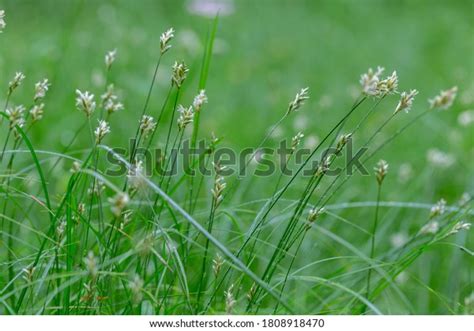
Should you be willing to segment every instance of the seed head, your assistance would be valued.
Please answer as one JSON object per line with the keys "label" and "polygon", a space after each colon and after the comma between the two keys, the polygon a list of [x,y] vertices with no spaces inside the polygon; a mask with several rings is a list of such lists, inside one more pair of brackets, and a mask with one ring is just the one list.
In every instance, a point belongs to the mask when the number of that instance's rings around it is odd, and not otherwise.
{"label": "seed head", "polygon": [[220,175],[217,175],[215,179],[214,186],[211,190],[212,195],[214,200],[215,208],[220,205],[224,197],[223,196],[223,192],[226,187],[226,185],[224,177]]}
{"label": "seed head", "polygon": [[144,282],[140,277],[140,276],[136,274],[132,280],[129,285],[129,287],[132,293],[134,302],[136,303],[140,303],[142,301],[143,297],[142,293]]}
{"label": "seed head", "polygon": [[87,271],[92,278],[93,279],[95,279],[97,277],[98,271],[98,261],[93,252],[91,251],[90,250],[88,254],[84,259],[84,263]]}
{"label": "seed head", "polygon": [[315,173],[316,178],[317,177],[320,176],[324,174],[328,171],[331,164],[333,160],[334,156],[334,154],[332,154],[327,156],[320,162],[320,163]]}
{"label": "seed head", "polygon": [[298,146],[301,142],[301,141],[304,137],[304,134],[302,132],[298,132],[292,139],[291,149],[294,151]]}
{"label": "seed head", "polygon": [[157,124],[156,123],[153,117],[148,115],[143,115],[143,116],[140,122],[140,129],[143,136],[146,137],[155,130]]}
{"label": "seed head", "polygon": [[134,165],[132,165],[128,171],[127,178],[131,188],[136,190],[137,189],[144,183],[143,180],[142,176],[143,170],[143,163],[141,160],[137,160]]}
{"label": "seed head", "polygon": [[198,112],[202,109],[203,104],[208,102],[208,99],[205,93],[205,90],[200,90],[199,94],[196,96],[195,97],[193,103],[193,107],[197,113]]}
{"label": "seed head", "polygon": [[459,232],[459,231],[463,231],[463,230],[467,231],[470,229],[471,225],[471,223],[469,223],[462,221],[460,221],[456,223],[453,228],[449,233],[448,235],[455,234]]}
{"label": "seed head", "polygon": [[340,152],[351,138],[352,136],[352,134],[348,133],[350,134],[342,134],[339,138],[336,146],[336,150],[339,152]]}
{"label": "seed head", "polygon": [[381,79],[380,77],[384,71],[383,67],[378,66],[375,71],[371,68],[368,69],[368,72],[361,75],[360,82],[364,94],[371,96],[381,96],[384,92],[386,88],[385,83],[381,83]]}
{"label": "seed head", "polygon": [[36,122],[40,120],[43,118],[44,108],[44,103],[42,103],[38,105],[34,105],[29,112],[32,118],[32,122]]}
{"label": "seed head", "polygon": [[23,116],[25,109],[24,105],[20,105],[15,107],[11,107],[6,110],[6,114],[8,115],[10,123],[10,128],[13,129],[17,124],[20,128],[24,126],[25,122],[25,120]]}
{"label": "seed head", "polygon": [[411,92],[402,92],[400,96],[400,100],[395,110],[395,114],[403,110],[408,113],[412,106],[412,105],[414,98],[418,93],[417,89],[413,89],[409,91]]}
{"label": "seed head", "polygon": [[30,267],[24,268],[22,270],[24,274],[23,277],[27,283],[31,283],[33,279],[34,273],[36,268],[32,266],[28,266]]}
{"label": "seed head", "polygon": [[438,232],[439,228],[439,223],[436,221],[431,221],[426,224],[420,229],[420,234],[434,234]]}
{"label": "seed head", "polygon": [[194,115],[194,111],[192,105],[187,108],[186,108],[181,105],[179,105],[177,111],[181,113],[177,121],[179,130],[183,130],[189,123],[193,122]]}
{"label": "seed head", "polygon": [[96,140],[96,143],[99,144],[105,136],[106,135],[109,133],[110,133],[110,128],[109,124],[105,121],[103,120],[99,120],[99,123],[97,127],[94,132]]}
{"label": "seed head", "polygon": [[179,89],[182,85],[187,76],[187,74],[189,70],[184,62],[185,61],[178,62],[176,61],[173,66],[172,69],[172,86],[176,86]]}
{"label": "seed head", "polygon": [[398,92],[397,90],[398,88],[398,78],[397,73],[396,71],[392,71],[394,72],[384,80],[385,92],[387,94],[394,94]]}
{"label": "seed head", "polygon": [[82,111],[87,115],[85,116],[90,117],[95,110],[96,106],[96,104],[94,100],[94,95],[87,91],[83,92],[79,91],[81,90],[76,89],[76,105],[77,109]]}
{"label": "seed head", "polygon": [[376,179],[379,185],[381,185],[388,171],[388,167],[389,167],[388,163],[384,160],[380,160],[374,169],[376,177]]}
{"label": "seed head", "polygon": [[293,112],[300,110],[299,109],[309,97],[309,87],[305,87],[307,88],[302,88],[296,95],[293,101],[290,102],[288,107],[287,114],[289,114]]}
{"label": "seed head", "polygon": [[118,111],[123,109],[124,107],[122,103],[118,102],[117,101],[118,97],[114,93],[114,86],[115,85],[111,84],[107,87],[107,91],[103,94],[101,95],[102,105],[105,111],[109,114],[111,114]]}
{"label": "seed head", "polygon": [[446,209],[446,200],[442,199],[441,199],[431,208],[430,213],[430,218],[434,218],[441,215],[445,213]]}
{"label": "seed head", "polygon": [[433,109],[438,108],[442,110],[446,110],[451,107],[456,97],[458,89],[456,85],[450,89],[446,90],[440,92],[440,94],[431,99],[428,100],[430,105],[430,108]]}
{"label": "seed head", "polygon": [[212,269],[213,267],[214,276],[217,277],[220,272],[225,261],[219,253],[218,252],[213,260],[213,264]]}
{"label": "seed head", "polygon": [[43,79],[43,80],[36,83],[35,86],[35,93],[34,100],[35,102],[39,100],[44,98],[48,90],[50,85],[51,85],[48,81],[48,79]]}
{"label": "seed head", "polygon": [[308,215],[308,221],[307,228],[310,228],[311,226],[316,220],[325,210],[324,208],[313,208],[309,210]]}
{"label": "seed head", "polygon": [[13,80],[9,82],[9,94],[11,94],[16,88],[20,86],[22,82],[26,77],[22,72],[16,72]]}
{"label": "seed head", "polygon": [[235,304],[237,303],[233,295],[233,289],[234,285],[232,283],[229,288],[224,292],[225,297],[226,309],[226,313],[228,314],[232,314]]}
{"label": "seed head", "polygon": [[168,29],[168,30],[161,34],[160,39],[160,46],[161,54],[163,54],[169,50],[172,46],[168,44],[174,36],[174,29],[172,28]]}
{"label": "seed head", "polygon": [[113,198],[109,198],[108,200],[111,205],[111,210],[113,214],[117,217],[121,215],[122,210],[126,207],[129,202],[129,195],[123,192],[118,192]]}
{"label": "seed head", "polygon": [[5,17],[5,12],[4,10],[0,10],[0,32],[1,34],[3,30],[6,26],[6,23],[4,19]]}
{"label": "seed head", "polygon": [[109,70],[114,62],[116,58],[117,51],[115,48],[114,50],[107,52],[105,56],[105,64],[107,69]]}

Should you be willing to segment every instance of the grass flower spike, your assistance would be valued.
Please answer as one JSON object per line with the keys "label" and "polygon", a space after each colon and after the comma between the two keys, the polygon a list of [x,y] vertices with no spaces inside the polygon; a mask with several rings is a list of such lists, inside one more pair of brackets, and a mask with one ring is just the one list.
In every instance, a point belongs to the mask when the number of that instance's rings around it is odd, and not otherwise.
{"label": "grass flower spike", "polygon": [[184,130],[187,125],[193,121],[194,115],[194,111],[192,105],[187,108],[186,108],[181,105],[179,105],[177,110],[180,114],[180,115],[177,121],[179,130]]}
{"label": "grass flower spike", "polygon": [[189,70],[184,62],[185,61],[178,62],[176,61],[173,66],[172,69],[172,85],[177,87],[179,89],[182,85],[187,76],[187,74]]}
{"label": "grass flower spike", "polygon": [[33,122],[36,122],[42,119],[43,117],[44,107],[44,103],[42,103],[38,105],[34,105],[30,111],[30,113]]}
{"label": "grass flower spike", "polygon": [[384,73],[384,68],[379,66],[375,71],[371,68],[368,69],[368,72],[361,75],[360,82],[364,94],[371,96],[380,96],[382,92],[380,87],[384,88],[384,84],[380,84],[381,80],[380,76]]}
{"label": "grass flower spike", "polygon": [[34,100],[35,102],[39,100],[44,98],[48,90],[50,85],[51,85],[48,81],[48,79],[43,79],[43,80],[36,83],[35,86],[35,93]]}
{"label": "grass flower spike", "polygon": [[456,97],[458,89],[456,85],[450,89],[439,92],[441,93],[432,99],[429,99],[430,108],[433,109],[437,108],[442,110],[446,110],[451,107]]}
{"label": "grass flower spike", "polygon": [[111,210],[113,214],[118,218],[121,214],[122,210],[127,206],[130,200],[128,194],[123,192],[118,192],[113,198],[109,198],[108,200],[111,206]]}
{"label": "grass flower spike", "polygon": [[107,52],[105,56],[105,64],[107,69],[109,70],[114,62],[116,58],[117,51],[115,48],[114,50]]}
{"label": "grass flower spike", "polygon": [[140,130],[142,135],[146,137],[152,132],[155,130],[157,124],[152,116],[147,115],[143,115],[143,116],[140,122]]}
{"label": "grass flower spike", "polygon": [[77,108],[85,113],[87,117],[90,117],[95,110],[96,106],[96,104],[94,100],[94,95],[88,92],[89,91],[81,92],[81,91],[77,89],[76,92],[76,106]]}
{"label": "grass flower spike", "polygon": [[12,107],[6,110],[6,112],[9,118],[10,124],[10,128],[14,128],[17,125],[22,128],[25,122],[24,115],[25,107],[22,105],[18,105],[20,106]]}
{"label": "grass flower spike", "polygon": [[287,114],[289,114],[298,110],[299,110],[306,100],[309,99],[309,87],[305,87],[307,88],[302,88],[296,95],[293,101],[290,102],[288,107]]}
{"label": "grass flower spike", "polygon": [[199,112],[201,109],[203,105],[203,104],[208,102],[208,99],[205,93],[205,90],[200,90],[198,95],[196,96],[195,97],[193,103],[193,107],[196,112]]}
{"label": "grass flower spike", "polygon": [[97,144],[101,143],[102,139],[109,133],[110,133],[110,127],[107,122],[103,120],[99,120],[99,123],[97,127],[94,132],[95,138],[96,138],[96,142]]}
{"label": "grass flower spike", "polygon": [[9,94],[11,94],[16,88],[20,86],[22,82],[26,77],[22,72],[16,72],[13,80],[9,82]]}
{"label": "grass flower spike", "polygon": [[381,185],[385,177],[388,172],[388,167],[389,167],[388,163],[384,160],[380,160],[377,164],[377,165],[374,169],[377,181],[379,185]]}
{"label": "grass flower spike", "polygon": [[6,23],[4,19],[5,17],[5,12],[4,10],[0,10],[0,33],[2,33],[2,32],[6,26]]}
{"label": "grass flower spike", "polygon": [[168,29],[168,30],[161,34],[160,39],[160,48],[161,54],[167,53],[166,52],[173,46],[169,45],[169,43],[174,36],[174,29],[172,28]]}
{"label": "grass flower spike", "polygon": [[414,98],[418,93],[417,89],[413,89],[409,91],[411,92],[402,92],[400,96],[400,100],[395,110],[395,114],[403,110],[408,113],[412,106],[412,105]]}
{"label": "grass flower spike", "polygon": [[304,137],[304,134],[302,132],[298,132],[292,139],[291,148],[293,151],[296,150],[296,149],[301,142],[301,141]]}

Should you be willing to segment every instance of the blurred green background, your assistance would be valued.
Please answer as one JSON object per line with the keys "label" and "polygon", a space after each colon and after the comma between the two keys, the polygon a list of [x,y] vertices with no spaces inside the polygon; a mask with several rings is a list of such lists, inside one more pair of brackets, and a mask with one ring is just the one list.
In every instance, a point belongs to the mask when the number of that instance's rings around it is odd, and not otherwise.
{"label": "blurred green background", "polygon": [[[206,34],[212,19],[214,4],[221,4],[221,15],[207,89],[210,101],[202,118],[203,135],[208,137],[212,131],[225,138],[225,143],[235,147],[255,146],[272,123],[281,117],[288,102],[299,88],[309,85],[312,97],[302,111],[285,123],[277,138],[291,137],[300,129],[310,142],[317,141],[346,111],[357,94],[359,75],[369,67],[384,66],[388,73],[396,69],[400,78],[400,90],[415,88],[420,91],[411,115],[401,114],[399,122],[389,126],[386,133],[395,130],[427,106],[427,99],[443,89],[458,85],[460,93],[454,107],[448,112],[432,114],[401,137],[381,154],[395,170],[402,164],[418,176],[431,171],[442,172],[433,178],[429,190],[434,196],[457,195],[472,188],[473,124],[460,125],[458,119],[461,112],[474,108],[474,30],[472,1],[279,1],[217,1],[145,1],[12,0],[2,2],[7,14],[7,27],[0,39],[0,63],[1,83],[5,88],[16,70],[26,73],[25,88],[21,89],[13,103],[26,102],[34,83],[42,77],[48,77],[53,84],[48,98],[45,119],[33,132],[36,148],[55,149],[68,142],[84,116],[74,106],[75,89],[90,90],[98,96],[103,92],[104,76],[103,58],[106,51],[117,48],[118,56],[110,78],[120,91],[126,110],[112,119],[112,130],[123,133],[118,143],[124,143],[129,133],[133,132],[145,98],[158,51],[159,34],[170,26],[177,30],[172,50],[165,58],[152,99],[150,112],[158,112],[169,83],[170,67],[175,59],[184,59],[190,67],[190,79],[187,83],[182,103],[190,103],[197,89],[197,82]],[[456,161],[452,166],[440,169],[429,164],[426,155],[429,148],[436,148],[454,157]],[[394,108],[397,101],[395,97],[384,102],[366,129],[379,124]]]}
{"label": "blurred green background", "polygon": [[[212,132],[224,137],[224,145],[240,148],[257,145],[271,125],[283,115],[289,101],[301,87],[310,86],[311,98],[302,110],[287,120],[268,145],[281,138],[290,137],[300,130],[304,133],[307,146],[315,143],[345,114],[359,92],[358,77],[370,67],[384,66],[388,74],[397,69],[401,91],[415,88],[420,91],[410,114],[400,114],[379,136],[378,143],[428,107],[427,99],[455,85],[459,88],[458,99],[449,111],[435,111],[411,128],[378,155],[391,165],[383,200],[433,203],[442,198],[454,205],[463,192],[473,192],[474,178],[474,2],[469,0],[407,1],[344,0],[308,1],[299,0],[179,1],[5,0],[1,5],[6,11],[7,26],[0,38],[0,86],[6,91],[8,82],[17,70],[27,75],[24,86],[15,93],[13,104],[26,103],[31,99],[34,83],[45,76],[53,83],[47,98],[45,119],[30,132],[36,149],[60,151],[83,121],[83,114],[75,109],[75,89],[89,90],[99,97],[104,88],[104,53],[115,48],[119,51],[110,78],[120,92],[126,108],[111,119],[112,134],[107,141],[110,146],[123,145],[136,129],[159,50],[159,35],[168,28],[174,26],[176,33],[172,50],[166,54],[150,104],[150,112],[157,114],[169,86],[170,68],[174,60],[184,60],[191,69],[181,102],[188,105],[196,93],[204,44],[216,3],[222,7],[207,88],[209,100],[201,118],[201,135],[208,138]],[[373,200],[375,189],[373,177],[356,177],[336,199],[343,202]],[[390,215],[397,223],[382,226],[382,236],[401,231],[416,231],[426,220],[427,211],[407,217],[403,211],[391,211]],[[393,111],[398,101],[396,96],[386,99],[355,138],[356,146],[361,144]],[[275,186],[253,185],[248,200],[269,196]],[[419,311],[445,313],[444,308],[427,299],[419,301]],[[417,268],[430,271],[438,253],[435,249]],[[446,165],[430,162],[428,154],[434,150],[448,158]],[[360,224],[366,224],[367,213],[361,214],[353,210],[352,217],[362,217]],[[86,136],[82,147],[87,147],[88,141]],[[434,280],[439,283],[447,274]]]}

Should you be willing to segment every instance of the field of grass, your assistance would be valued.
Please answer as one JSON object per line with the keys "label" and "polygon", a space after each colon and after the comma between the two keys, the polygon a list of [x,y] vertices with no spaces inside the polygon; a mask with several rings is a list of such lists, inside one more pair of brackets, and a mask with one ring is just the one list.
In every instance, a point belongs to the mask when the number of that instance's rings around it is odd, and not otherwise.
{"label": "field of grass", "polygon": [[[474,166],[474,6],[472,1],[278,0],[99,1],[85,0],[5,0],[0,5],[6,25],[0,24],[0,234],[0,314],[474,314],[474,238],[470,224],[473,220]],[[190,158],[189,168],[197,170],[202,163],[212,172],[193,176],[184,170],[184,158],[170,151],[182,151],[185,141],[197,146],[202,140],[206,148]],[[291,174],[282,174],[280,157],[273,152],[283,140],[289,147],[298,131],[304,135],[284,159]],[[247,148],[254,148],[243,162],[229,162],[224,155],[237,155]],[[381,65],[386,71],[362,83],[361,75]],[[50,83],[44,97],[34,85],[46,77]],[[330,170],[349,169],[359,160],[363,171],[334,173]],[[159,172],[155,166],[178,169],[176,175]],[[401,92],[417,89],[414,100]],[[33,109],[45,104],[42,119]],[[352,158],[360,149],[367,149],[360,159]],[[227,174],[228,170],[246,170],[246,174]],[[312,166],[312,161],[324,159],[327,164]],[[269,162],[277,165],[275,171],[267,172]],[[328,158],[330,146],[339,156]],[[398,88],[389,86],[394,79],[396,70]],[[204,89],[206,98],[194,98]],[[142,115],[154,118],[144,124]],[[110,83],[115,89],[107,95]],[[85,91],[95,95],[91,101]],[[121,168],[119,175],[109,172]]]}

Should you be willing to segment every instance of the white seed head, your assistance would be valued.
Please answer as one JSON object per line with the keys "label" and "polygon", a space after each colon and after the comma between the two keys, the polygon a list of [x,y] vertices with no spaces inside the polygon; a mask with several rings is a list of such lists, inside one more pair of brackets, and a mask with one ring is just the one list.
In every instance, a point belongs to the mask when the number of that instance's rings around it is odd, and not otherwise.
{"label": "white seed head", "polygon": [[87,115],[85,116],[90,117],[95,110],[96,106],[96,104],[94,100],[94,95],[87,91],[83,92],[77,89],[76,92],[76,105],[77,109],[82,111]]}
{"label": "white seed head", "polygon": [[408,113],[412,106],[412,105],[414,98],[418,93],[417,89],[413,89],[409,91],[411,92],[403,92],[401,93],[399,102],[395,110],[395,114],[403,110]]}
{"label": "white seed head", "polygon": [[226,308],[226,313],[228,314],[232,314],[233,310],[234,307],[237,302],[236,301],[233,294],[233,289],[234,285],[232,283],[229,288],[224,292]]}
{"label": "white seed head", "polygon": [[398,92],[398,78],[397,73],[396,71],[392,71],[394,72],[384,80],[384,84],[383,84],[385,89],[385,93],[391,95],[389,94],[394,94]]}
{"label": "white seed head", "polygon": [[88,254],[84,259],[84,263],[87,271],[92,278],[93,279],[95,279],[97,276],[99,270],[98,267],[98,261],[93,252],[91,251],[90,250]]}
{"label": "white seed head", "polygon": [[199,94],[195,96],[193,103],[193,107],[197,113],[198,112],[202,109],[203,104],[208,102],[208,99],[205,93],[205,90],[200,90]]}
{"label": "white seed head", "polygon": [[430,218],[433,218],[441,215],[445,213],[446,209],[446,201],[443,199],[441,199],[431,208],[430,213]]}
{"label": "white seed head", "polygon": [[4,10],[0,10],[0,33],[2,33],[2,32],[6,26],[6,23],[4,19],[5,17],[5,12]]}
{"label": "white seed head", "polygon": [[352,136],[352,134],[348,133],[350,134],[342,134],[339,138],[336,146],[336,150],[339,152],[341,151],[351,138]]}
{"label": "white seed head", "polygon": [[438,149],[434,148],[428,150],[427,155],[427,159],[433,166],[441,168],[447,168],[451,166],[455,163],[455,157],[451,154],[446,153]]}
{"label": "white seed head", "polygon": [[382,75],[385,69],[379,66],[375,71],[371,68],[369,68],[367,73],[362,74],[360,79],[360,83],[362,87],[363,93],[369,96],[375,96],[377,97],[382,96],[385,91],[386,87],[385,83],[381,83],[382,81],[380,76]]}
{"label": "white seed head", "polygon": [[144,282],[140,277],[140,276],[136,274],[133,278],[131,282],[129,283],[129,287],[132,293],[134,302],[136,303],[140,303],[142,301],[143,297],[142,292],[144,284]]}
{"label": "white seed head", "polygon": [[309,87],[305,87],[307,88],[302,88],[295,96],[294,100],[290,102],[288,107],[287,114],[289,114],[293,112],[298,111],[307,99],[309,99]]}
{"label": "white seed head", "polygon": [[301,141],[304,137],[304,134],[302,132],[298,132],[292,139],[291,148],[293,151],[296,150],[296,149],[301,142]]}
{"label": "white seed head", "polygon": [[29,112],[32,118],[32,122],[36,122],[40,120],[43,118],[44,108],[44,103],[42,103],[38,105],[34,105]]}
{"label": "white seed head", "polygon": [[388,172],[388,167],[389,167],[388,163],[384,160],[380,160],[374,169],[376,177],[376,179],[379,185],[381,185],[385,177]]}
{"label": "white seed head", "polygon": [[449,235],[458,233],[460,231],[467,231],[470,229],[471,225],[472,224],[467,222],[461,221],[460,221],[456,223],[453,228],[449,233]]}
{"label": "white seed head", "polygon": [[175,86],[179,89],[182,85],[186,78],[189,71],[189,70],[184,62],[185,61],[178,62],[176,61],[172,67],[172,86]]}
{"label": "white seed head", "polygon": [[121,215],[122,210],[126,207],[129,202],[129,198],[128,194],[123,192],[118,192],[113,198],[109,198],[108,200],[111,205],[111,210],[113,214],[117,217]]}
{"label": "white seed head", "polygon": [[213,189],[211,189],[211,191],[214,201],[215,207],[217,208],[223,200],[223,192],[227,185],[223,176],[219,175],[216,175],[216,176]]}
{"label": "white seed head", "polygon": [[18,105],[20,106],[11,107],[6,110],[6,114],[8,115],[10,123],[10,127],[12,130],[17,124],[20,128],[24,126],[25,122],[24,117],[25,107],[22,105]]}
{"label": "white seed head", "polygon": [[163,54],[169,50],[172,46],[168,44],[174,36],[174,29],[172,28],[168,29],[168,30],[161,34],[160,39],[160,48],[161,54]]}
{"label": "white seed head", "polygon": [[27,283],[31,283],[33,279],[34,273],[36,268],[32,266],[28,266],[30,267],[24,268],[22,270],[23,274],[24,272],[23,278]]}
{"label": "white seed head", "polygon": [[439,223],[436,221],[431,221],[426,224],[420,229],[420,234],[434,234],[438,232],[439,230]]}
{"label": "white seed head", "polygon": [[94,134],[96,139],[96,143],[99,144],[105,136],[106,135],[109,133],[110,133],[110,128],[109,124],[105,121],[103,120],[99,120],[98,125],[94,132]]}
{"label": "white seed head", "polygon": [[430,105],[430,108],[433,109],[437,108],[442,110],[446,110],[451,107],[456,97],[458,89],[456,85],[450,89],[446,90],[440,92],[440,94],[431,99],[428,100]]}
{"label": "white seed head", "polygon": [[124,107],[122,103],[118,102],[117,101],[118,97],[114,93],[114,86],[115,85],[112,84],[108,85],[107,90],[104,94],[101,95],[102,106],[107,113],[111,114],[123,109]]}
{"label": "white seed head", "polygon": [[131,188],[136,190],[137,189],[141,187],[144,183],[143,177],[143,163],[140,159],[132,165],[128,171],[127,177]]}
{"label": "white seed head", "polygon": [[186,108],[181,105],[179,105],[177,109],[177,110],[180,114],[180,115],[177,121],[179,130],[183,130],[189,123],[193,122],[194,116],[194,110],[192,106],[190,106]]}
{"label": "white seed head", "polygon": [[214,275],[216,278],[219,274],[225,261],[222,256],[221,256],[218,252],[213,260],[213,264],[212,266]]}
{"label": "white seed head", "polygon": [[115,48],[114,50],[107,52],[105,56],[105,64],[108,70],[109,69],[110,69],[116,58],[117,51]]}
{"label": "white seed head", "polygon": [[148,115],[143,115],[143,116],[140,122],[140,129],[143,136],[146,137],[155,130],[157,124],[156,123],[153,117]]}
{"label": "white seed head", "polygon": [[44,98],[48,90],[50,85],[51,85],[48,81],[48,79],[43,79],[43,80],[36,83],[35,86],[35,92],[34,101],[37,101]]}
{"label": "white seed head", "polygon": [[16,72],[14,77],[12,81],[9,82],[9,93],[11,94],[17,87],[21,85],[22,81],[27,77],[21,72]]}

